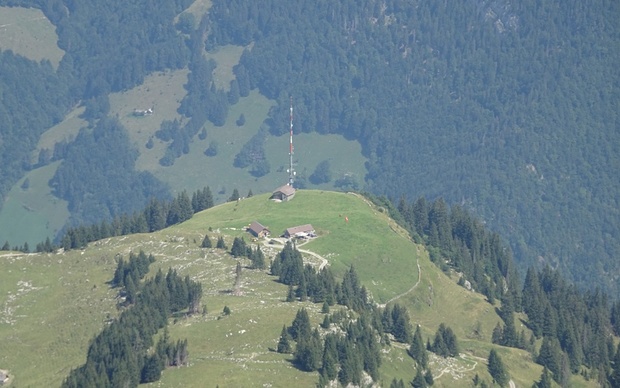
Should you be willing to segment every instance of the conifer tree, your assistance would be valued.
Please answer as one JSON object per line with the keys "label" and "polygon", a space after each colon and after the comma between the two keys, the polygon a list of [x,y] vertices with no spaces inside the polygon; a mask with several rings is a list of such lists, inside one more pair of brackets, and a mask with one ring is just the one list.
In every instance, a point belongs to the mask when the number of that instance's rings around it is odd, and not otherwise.
{"label": "conifer tree", "polygon": [[494,348],[490,352],[488,359],[488,370],[490,374],[496,383],[502,387],[507,386],[510,378],[501,358]]}
{"label": "conifer tree", "polygon": [[253,268],[261,270],[264,270],[266,266],[265,258],[264,254],[261,249],[258,245],[254,251],[253,251],[251,256],[252,264]]}
{"label": "conifer tree", "polygon": [[243,237],[235,237],[233,241],[233,244],[231,248],[231,252],[232,256],[236,258],[241,257],[245,257],[247,252],[247,246]]}
{"label": "conifer tree", "polygon": [[492,343],[495,344],[501,344],[503,336],[503,329],[500,322],[497,322],[497,323],[492,333]]}
{"label": "conifer tree", "polygon": [[421,336],[421,329],[419,325],[418,325],[415,332],[409,351],[410,356],[415,360],[422,369],[426,369],[428,365],[428,356],[423,340]]}
{"label": "conifer tree", "polygon": [[299,297],[301,302],[307,301],[308,294],[307,285],[304,275],[303,277],[302,275],[300,283],[296,291],[297,296]]}
{"label": "conifer tree", "polygon": [[241,291],[241,277],[242,269],[240,261],[237,261],[235,272],[235,281],[233,289],[233,293],[236,295],[240,295]]}
{"label": "conifer tree", "polygon": [[392,311],[392,305],[388,305],[384,308],[382,316],[382,324],[385,332],[390,333],[392,333],[393,326]]}
{"label": "conifer tree", "polygon": [[321,372],[325,374],[329,381],[333,380],[337,377],[338,371],[338,338],[333,334],[328,334],[325,338],[323,349],[323,353],[322,362]]}
{"label": "conifer tree", "polygon": [[448,327],[443,323],[441,323],[435,335],[432,347],[431,348],[433,352],[443,357],[447,357],[449,356],[454,357],[458,356],[459,352],[458,342],[457,341],[456,336],[450,327]]}
{"label": "conifer tree", "polygon": [[310,336],[302,335],[298,336],[297,345],[295,352],[295,360],[301,369],[308,371],[316,371],[321,367],[322,359],[322,350],[320,336],[317,329],[315,329]]}
{"label": "conifer tree", "polygon": [[613,362],[613,370],[610,375],[609,378],[609,383],[610,383],[612,387],[620,387],[620,344],[618,344]]}
{"label": "conifer tree", "polygon": [[124,283],[126,296],[126,303],[128,304],[132,304],[135,302],[137,294],[137,290],[136,286],[133,281],[131,276],[128,273],[125,277]]}
{"label": "conifer tree", "polygon": [[162,361],[157,353],[155,353],[151,356],[146,358],[146,361],[141,373],[141,383],[147,383],[157,381],[161,378],[161,372],[164,366]]}
{"label": "conifer tree", "polygon": [[549,371],[545,366],[544,368],[539,381],[534,384],[533,388],[552,388],[552,379],[550,375]]}
{"label": "conifer tree", "polygon": [[201,195],[202,202],[204,206],[204,210],[210,208],[214,206],[214,202],[211,190],[209,186],[203,188]]}
{"label": "conifer tree", "polygon": [[311,333],[311,325],[308,313],[305,308],[298,309],[298,311],[294,320],[293,321],[289,331],[293,339],[298,340],[302,337],[305,338],[309,337]]}
{"label": "conifer tree", "polygon": [[296,300],[294,286],[291,284],[288,285],[288,290],[287,295],[286,302],[292,302]]}
{"label": "conifer tree", "polygon": [[539,338],[542,336],[542,328],[544,324],[544,312],[542,299],[545,298],[540,284],[538,275],[534,269],[530,267],[527,272],[524,283],[522,293],[522,297],[523,311],[528,315],[528,324],[536,337]]}
{"label": "conifer tree", "polygon": [[280,353],[291,353],[292,349],[290,343],[290,336],[287,330],[285,324],[283,327],[277,347],[277,352]]}
{"label": "conifer tree", "polygon": [[324,352],[322,363],[322,372],[328,379],[330,381],[337,377],[338,371],[338,367],[337,356],[330,352]]}
{"label": "conifer tree", "polygon": [[212,247],[212,243],[211,240],[208,235],[205,235],[205,236],[202,242],[201,247],[204,248],[210,248]]}
{"label": "conifer tree", "polygon": [[397,381],[394,377],[390,384],[390,388],[405,388],[404,381],[401,379]]}
{"label": "conifer tree", "polygon": [[430,368],[425,372],[424,377],[424,378],[427,384],[427,386],[430,386],[434,385],[434,378],[431,370]]}
{"label": "conifer tree", "polygon": [[418,368],[416,374],[414,378],[411,382],[412,387],[417,388],[426,388],[427,384],[425,379],[422,373],[420,368]]}
{"label": "conifer tree", "polygon": [[501,345],[511,347],[518,347],[519,341],[514,323],[514,314],[511,312],[506,313],[505,325],[503,331]]}
{"label": "conifer tree", "polygon": [[227,246],[222,236],[219,236],[216,244],[216,248],[221,249],[227,249]]}
{"label": "conifer tree", "polygon": [[345,340],[339,353],[340,370],[338,374],[338,381],[345,387],[348,383],[352,383],[355,385],[359,385],[361,380],[361,375],[363,368],[360,352],[356,350],[353,344],[349,341]]}
{"label": "conifer tree", "polygon": [[156,198],[152,198],[144,212],[144,215],[150,232],[158,231],[166,227],[166,215],[167,213],[162,204]]}
{"label": "conifer tree", "polygon": [[395,304],[392,310],[392,333],[397,341],[404,343],[411,343],[412,339],[412,329],[409,316],[406,308],[397,304]]}
{"label": "conifer tree", "polygon": [[228,199],[228,202],[233,202],[239,200],[240,198],[239,192],[237,188],[234,188],[234,189],[231,195]]}
{"label": "conifer tree", "polygon": [[543,337],[542,345],[541,345],[538,356],[536,360],[537,363],[546,367],[552,372],[554,380],[558,381],[560,373],[561,363],[561,352],[559,343],[556,338]]}

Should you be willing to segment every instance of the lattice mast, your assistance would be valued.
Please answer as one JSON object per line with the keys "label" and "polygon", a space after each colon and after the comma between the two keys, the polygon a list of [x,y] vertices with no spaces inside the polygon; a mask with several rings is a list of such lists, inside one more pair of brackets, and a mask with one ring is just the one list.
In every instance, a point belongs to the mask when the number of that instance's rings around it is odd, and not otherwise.
{"label": "lattice mast", "polygon": [[292,187],[294,182],[295,174],[293,163],[293,155],[294,151],[293,142],[293,100],[291,95],[290,100],[290,136],[289,159],[289,167],[288,171],[289,175],[289,180],[288,185]]}

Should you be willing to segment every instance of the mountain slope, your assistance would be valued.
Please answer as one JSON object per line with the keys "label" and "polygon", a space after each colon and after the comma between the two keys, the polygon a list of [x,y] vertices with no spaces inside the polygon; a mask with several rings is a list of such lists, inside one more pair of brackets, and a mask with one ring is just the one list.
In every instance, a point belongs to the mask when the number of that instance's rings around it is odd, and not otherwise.
{"label": "mountain slope", "polygon": [[253,49],[243,54],[240,65],[264,95],[278,100],[278,109],[271,111],[273,133],[285,133],[289,94],[294,95],[304,119],[298,129],[303,132],[340,133],[360,141],[369,160],[367,183],[372,192],[414,198],[422,195],[432,199],[442,196],[450,203],[461,203],[471,208],[509,239],[522,268],[543,262],[561,269],[573,281],[586,288],[595,284],[617,292],[620,273],[618,264],[620,229],[616,197],[620,187],[614,173],[620,163],[618,145],[618,76],[618,3],[610,1],[558,2],[468,1],[454,4],[413,1],[314,2],[310,5],[271,1],[259,6],[252,1],[215,1],[211,11],[213,28],[207,47],[253,42]]}
{"label": "mountain slope", "polygon": [[[618,124],[618,3],[610,0],[524,2],[472,0],[449,6],[422,1],[292,2],[214,1],[208,17],[200,20],[183,10],[205,10],[211,2],[180,0],[158,8],[149,0],[130,5],[117,1],[100,4],[78,4],[72,1],[4,0],[0,4],[38,7],[56,28],[59,47],[66,52],[56,70],[49,62],[37,63],[6,51],[0,57],[2,93],[2,163],[1,197],[31,169],[62,158],[66,143],[52,144],[32,161],[31,153],[44,130],[56,124],[78,102],[86,108],[82,115],[91,127],[102,117],[116,114],[109,93],[129,90],[161,71],[188,71],[187,100],[175,97],[185,121],[175,137],[155,145],[147,164],[165,161],[158,178],[190,190],[195,179],[185,180],[168,166],[180,157],[180,165],[202,178],[203,164],[212,165],[214,173],[230,177],[230,184],[217,190],[225,200],[232,185],[250,187],[266,169],[286,169],[271,147],[289,127],[289,96],[295,100],[295,132],[340,135],[361,145],[342,149],[338,156],[358,166],[333,172],[345,180],[355,174],[357,186],[392,196],[444,198],[450,203],[463,203],[508,238],[522,269],[532,264],[550,264],[581,287],[600,286],[616,294],[619,286],[620,220],[617,203]],[[237,153],[241,145],[217,133],[249,112],[242,143],[261,129],[270,133],[263,149],[251,152],[261,168],[234,169],[226,156],[213,163],[202,154],[208,143],[219,141],[220,150]],[[161,121],[142,120],[132,138],[143,154]],[[310,158],[300,155],[299,172],[307,178],[322,159],[337,167],[337,158],[327,152],[313,152]],[[133,210],[145,204],[128,203],[120,209],[114,201],[87,218]],[[258,90],[264,111],[241,110],[237,100],[252,106]],[[83,210],[82,195],[65,194],[71,209]],[[227,50],[235,54],[216,68],[208,60]],[[87,165],[74,158],[72,168],[83,175],[89,173]],[[334,139],[315,137],[311,140],[313,151]],[[146,101],[135,101],[131,109],[144,109]],[[98,193],[97,183],[91,183],[90,194]],[[220,162],[236,173],[222,172]],[[74,185],[81,174],[71,174]],[[106,156],[99,156],[96,163],[103,164]],[[155,189],[146,196],[162,194]]]}
{"label": "mountain slope", "polygon": [[[304,255],[304,259],[316,266],[325,258],[338,278],[352,264],[362,282],[378,302],[400,303],[408,308],[413,322],[422,326],[425,337],[431,337],[440,321],[454,328],[467,357],[458,360],[435,382],[439,387],[467,382],[477,373],[488,378],[485,365],[474,357],[485,358],[490,347],[490,334],[499,317],[482,296],[465,290],[431,264],[423,247],[413,244],[405,232],[379,208],[357,195],[340,193],[303,190],[289,203],[274,203],[263,195],[220,205],[197,214],[189,221],[155,233],[123,236],[94,242],[82,251],[72,251],[54,254],[3,254],[0,258],[8,280],[2,283],[0,304],[6,313],[0,327],[0,337],[7,339],[1,362],[19,385],[37,385],[44,381],[55,386],[75,367],[83,363],[88,342],[105,324],[106,320],[117,316],[115,295],[117,291],[109,286],[117,257],[142,250],[157,257],[150,273],[171,267],[202,283],[207,314],[189,317],[179,316],[171,320],[169,331],[173,339],[189,339],[190,367],[165,370],[161,382],[165,386],[202,386],[206,380],[224,386],[289,386],[294,381],[304,386],[313,385],[319,377],[316,373],[301,372],[290,363],[291,356],[273,352],[283,324],[289,325],[298,309],[304,306],[309,310],[313,324],[319,325],[323,317],[320,304],[305,302],[285,302],[287,287],[263,271],[242,269],[241,296],[230,293],[234,281],[236,260],[223,250],[199,248],[205,232],[214,240],[220,235],[231,245],[233,237],[252,238],[244,229],[253,219],[269,226],[274,236],[287,227],[307,223],[314,225],[319,237],[299,248],[319,256]],[[402,343],[385,348],[385,361],[381,370],[382,385],[387,386],[393,377],[411,379],[415,373],[413,362],[404,351]],[[540,374],[540,367],[532,363],[523,351],[506,348],[501,355],[508,359],[520,359],[518,366],[509,368],[516,381],[531,381]],[[262,248],[269,259],[279,252],[281,245],[265,243]],[[434,360],[433,372],[437,377],[445,367],[440,358]],[[221,313],[226,305],[233,312],[227,317]],[[41,360],[36,369],[32,367],[34,359]],[[477,337],[471,334],[474,327],[481,334]],[[342,307],[334,306],[332,312]]]}

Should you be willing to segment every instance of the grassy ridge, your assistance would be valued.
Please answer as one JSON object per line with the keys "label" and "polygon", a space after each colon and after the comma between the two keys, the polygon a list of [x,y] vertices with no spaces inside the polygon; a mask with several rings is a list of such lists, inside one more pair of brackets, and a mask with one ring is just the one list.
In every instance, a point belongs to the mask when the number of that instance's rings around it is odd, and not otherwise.
{"label": "grassy ridge", "polygon": [[205,226],[219,229],[236,228],[233,234],[247,235],[242,229],[256,219],[270,229],[274,235],[282,234],[286,228],[309,223],[314,226],[320,238],[307,244],[302,248],[316,252],[329,259],[335,274],[340,276],[351,264],[355,267],[361,280],[372,293],[376,301],[382,302],[409,289],[416,281],[418,276],[415,262],[417,253],[411,249],[411,243],[403,237],[395,224],[384,214],[373,208],[364,200],[351,194],[322,191],[299,190],[291,202],[278,203],[267,200],[268,194],[258,196],[249,200],[243,200],[233,204],[225,204],[198,215],[184,225],[195,230]]}
{"label": "grassy ridge", "polygon": [[[353,264],[362,282],[378,302],[395,301],[408,308],[413,323],[422,325],[424,339],[432,337],[439,323],[444,322],[453,328],[466,355],[458,359],[431,358],[431,367],[438,387],[468,386],[476,373],[490,383],[485,361],[491,348],[490,335],[499,317],[482,296],[465,290],[431,263],[424,248],[413,244],[404,231],[376,207],[357,195],[313,190],[300,190],[291,202],[274,203],[264,195],[220,205],[195,215],[191,220],[155,233],[124,236],[91,243],[85,250],[54,254],[0,254],[3,277],[0,287],[0,306],[3,310],[0,333],[3,343],[0,366],[14,376],[18,386],[58,385],[72,368],[84,362],[88,342],[105,324],[106,319],[116,316],[115,291],[106,284],[113,276],[115,257],[142,250],[155,255],[156,261],[151,268],[151,276],[160,268],[165,271],[170,267],[202,283],[207,314],[188,317],[179,316],[171,319],[169,329],[172,339],[189,339],[190,367],[168,369],[154,386],[177,387],[204,387],[206,383],[223,387],[314,386],[319,374],[298,371],[291,363],[292,356],[274,353],[282,325],[289,325],[300,307],[306,307],[314,324],[322,322],[321,306],[306,302],[284,302],[287,288],[263,271],[247,269],[249,262],[244,259],[241,286],[242,295],[236,297],[230,291],[234,283],[236,260],[223,250],[199,248],[206,232],[213,240],[222,235],[230,246],[234,237],[243,235],[248,242],[255,243],[243,228],[256,219],[278,234],[289,226],[312,223],[320,237],[301,248],[326,257],[337,276]],[[394,343],[384,349],[380,385],[388,386],[393,377],[410,382],[416,372],[414,362],[406,353],[407,344]],[[529,386],[540,374],[540,368],[525,351],[498,347],[508,369],[518,386]],[[267,258],[273,258],[280,250],[279,246],[266,244],[263,248]],[[585,381],[573,377],[576,386],[587,386]],[[233,312],[229,317],[221,313],[226,305]],[[314,263],[318,261],[304,254],[304,259]]]}

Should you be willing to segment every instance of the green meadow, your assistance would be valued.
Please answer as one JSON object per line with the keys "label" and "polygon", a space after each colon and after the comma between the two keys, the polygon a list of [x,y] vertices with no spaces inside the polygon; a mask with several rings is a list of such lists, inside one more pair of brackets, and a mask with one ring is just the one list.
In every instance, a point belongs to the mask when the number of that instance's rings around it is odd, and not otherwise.
{"label": "green meadow", "polygon": [[0,230],[0,245],[9,240],[11,247],[18,245],[22,246],[26,241],[30,245],[30,249],[34,250],[36,244],[45,241],[46,237],[53,238],[64,225],[68,218],[69,214],[66,202],[52,195],[48,182],[55,172],[60,162],[55,162],[47,166],[30,171],[26,176],[18,181],[8,194],[0,213],[0,225],[5,225]]}
{"label": "green meadow", "polygon": [[57,67],[65,52],[57,46],[58,38],[56,34],[55,27],[45,16],[40,9],[16,7],[0,7],[0,50],[11,50],[15,53],[35,61],[49,60],[53,67]]}

